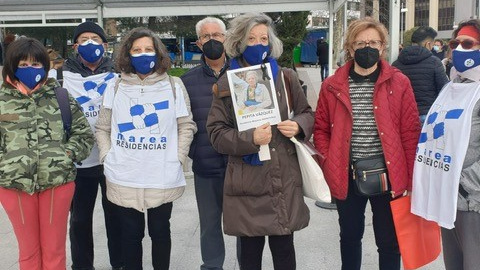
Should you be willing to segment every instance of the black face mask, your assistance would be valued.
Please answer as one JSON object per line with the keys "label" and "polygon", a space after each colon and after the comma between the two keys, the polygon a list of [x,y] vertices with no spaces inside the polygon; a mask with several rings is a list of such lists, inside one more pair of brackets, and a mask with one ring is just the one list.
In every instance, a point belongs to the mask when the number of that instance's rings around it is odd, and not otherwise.
{"label": "black face mask", "polygon": [[209,41],[203,44],[202,50],[205,56],[206,57],[211,60],[215,60],[219,59],[222,55],[224,51],[224,48],[223,43],[214,39],[210,39]]}
{"label": "black face mask", "polygon": [[366,69],[370,68],[376,64],[379,60],[380,55],[379,54],[379,50],[368,46],[366,47],[361,49],[357,49],[354,54],[354,59],[357,64],[361,67],[365,69]]}

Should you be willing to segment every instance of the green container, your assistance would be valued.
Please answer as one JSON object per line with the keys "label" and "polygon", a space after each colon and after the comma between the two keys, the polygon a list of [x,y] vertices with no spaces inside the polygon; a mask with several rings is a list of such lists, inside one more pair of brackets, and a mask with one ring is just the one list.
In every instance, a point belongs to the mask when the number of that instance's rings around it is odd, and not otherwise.
{"label": "green container", "polygon": [[301,48],[298,44],[293,50],[293,59],[295,66],[301,65]]}

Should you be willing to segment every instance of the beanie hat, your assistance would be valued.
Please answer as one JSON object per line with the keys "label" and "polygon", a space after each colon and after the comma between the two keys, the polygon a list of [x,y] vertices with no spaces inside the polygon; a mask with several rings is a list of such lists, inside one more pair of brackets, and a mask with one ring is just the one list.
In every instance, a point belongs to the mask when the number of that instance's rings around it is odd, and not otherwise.
{"label": "beanie hat", "polygon": [[73,40],[75,44],[77,41],[78,36],[86,32],[91,32],[96,34],[100,36],[103,42],[106,43],[107,39],[104,30],[97,24],[93,22],[88,21],[83,23],[82,23],[77,26],[74,31]]}

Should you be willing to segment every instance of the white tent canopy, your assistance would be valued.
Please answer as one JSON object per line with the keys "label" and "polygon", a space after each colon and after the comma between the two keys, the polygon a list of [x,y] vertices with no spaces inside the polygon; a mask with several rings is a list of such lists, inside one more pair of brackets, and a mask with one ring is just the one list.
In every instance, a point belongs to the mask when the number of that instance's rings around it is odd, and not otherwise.
{"label": "white tent canopy", "polygon": [[[79,23],[64,22],[60,20],[73,19],[96,19],[101,25],[104,18],[134,17],[145,16],[169,16],[226,14],[250,12],[275,12],[296,11],[329,10],[331,15],[345,4],[348,0],[222,0],[129,0],[59,0],[55,1],[49,0],[0,0],[0,27],[34,27],[57,26],[74,26]],[[390,0],[390,34],[391,38],[390,43],[395,45],[390,47],[390,60],[396,59],[398,54],[399,20],[400,8],[398,0]],[[332,41],[334,23],[333,16],[330,16],[329,33]],[[331,71],[333,61],[332,57],[333,51],[330,45],[329,61]],[[342,27],[344,22],[336,22],[335,27]]]}

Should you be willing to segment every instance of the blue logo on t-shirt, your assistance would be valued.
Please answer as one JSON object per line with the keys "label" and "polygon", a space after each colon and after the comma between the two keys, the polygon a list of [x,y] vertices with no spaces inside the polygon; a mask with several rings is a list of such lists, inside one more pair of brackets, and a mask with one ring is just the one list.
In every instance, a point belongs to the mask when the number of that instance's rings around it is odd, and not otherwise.
{"label": "blue logo on t-shirt", "polygon": [[[98,84],[93,81],[87,81],[83,83],[83,87],[84,89],[87,93],[88,94],[84,96],[80,96],[76,98],[77,102],[81,105],[91,100],[93,95],[94,96],[103,96],[104,93],[107,86],[108,81],[114,78],[114,73],[108,73],[103,80],[99,83]],[[92,93],[95,92],[99,94]]]}
{"label": "blue logo on t-shirt", "polygon": [[[427,126],[429,125],[433,125],[433,133],[431,133],[430,137],[429,137],[427,132],[421,132],[419,140],[419,144],[424,143],[430,140],[435,140],[443,136],[444,136],[445,128],[445,123],[444,121],[436,122],[438,117],[439,118],[439,112],[434,112],[430,114],[429,114],[426,120],[427,128],[427,129],[432,128]],[[462,114],[464,110],[465,109],[454,109],[447,111],[443,120],[447,120],[452,119],[452,120],[459,119]],[[442,120],[442,119],[438,119],[438,120]]]}
{"label": "blue logo on t-shirt", "polygon": [[168,100],[155,103],[139,104],[133,105],[130,109],[130,114],[132,117],[132,122],[121,123],[117,125],[120,133],[131,130],[136,129],[142,129],[146,127],[151,127],[158,124],[159,120],[158,121],[158,116],[156,111],[168,109],[169,107],[169,102]]}

